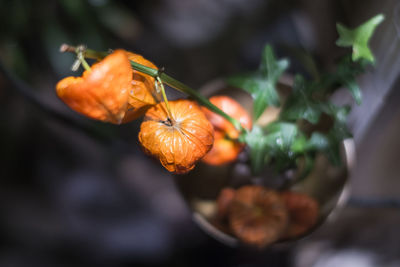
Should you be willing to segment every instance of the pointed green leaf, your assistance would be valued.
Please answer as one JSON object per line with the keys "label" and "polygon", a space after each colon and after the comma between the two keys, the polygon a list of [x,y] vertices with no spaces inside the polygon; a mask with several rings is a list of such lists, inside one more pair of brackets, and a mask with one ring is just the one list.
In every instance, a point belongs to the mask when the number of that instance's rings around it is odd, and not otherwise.
{"label": "pointed green leaf", "polygon": [[294,163],[294,155],[291,150],[292,144],[298,134],[298,129],[296,125],[297,124],[277,122],[269,125],[264,129],[262,129],[258,126],[254,126],[252,130],[245,134],[244,140],[250,149],[250,158],[252,170],[255,174],[259,173],[272,157],[275,159],[275,166],[278,166],[277,170],[280,171],[284,169],[288,166]]}
{"label": "pointed green leaf", "polygon": [[292,93],[286,102],[280,114],[280,118],[284,120],[295,121],[298,119],[304,119],[308,121],[313,124],[315,124],[318,122],[323,109],[324,109],[326,104],[323,102],[318,102],[313,100],[312,95],[312,89],[310,88],[310,84],[306,84],[304,78],[300,75],[296,75],[294,80],[293,91]]}
{"label": "pointed green leaf", "polygon": [[293,123],[279,122],[273,122],[268,125],[265,129],[267,133],[264,140],[272,150],[279,151],[286,153],[290,151],[290,148],[294,140],[298,133],[298,129],[297,125]]}
{"label": "pointed green leaf", "polygon": [[262,56],[262,60],[260,66],[260,71],[262,75],[268,78],[268,80],[274,84],[276,84],[283,73],[288,67],[289,63],[287,59],[283,59],[278,61],[276,59],[272,48],[270,45],[266,45],[263,52]]}
{"label": "pointed green leaf", "polygon": [[361,91],[356,81],[356,77],[365,71],[366,64],[363,60],[355,62],[351,61],[350,57],[345,57],[339,62],[336,73],[333,78],[339,83],[343,84],[350,92],[357,104],[360,105],[362,100],[362,96]]}
{"label": "pointed green leaf", "polygon": [[291,150],[292,145],[296,138],[299,133],[297,125],[293,123],[275,122],[270,124],[265,128],[266,134],[263,139],[263,141],[268,149],[271,158],[274,157],[274,163],[276,171],[280,172],[291,166],[295,165],[295,154]]}
{"label": "pointed green leaf", "polygon": [[[347,126],[347,118],[350,111],[350,107],[346,106],[345,107],[341,107],[330,105],[329,110],[324,111],[333,117],[334,117],[334,124],[332,128],[325,136],[327,139],[329,145],[325,146],[326,147],[320,146],[314,147],[318,150],[323,150],[333,164],[338,166],[342,163],[340,155],[340,147],[343,140],[352,136]],[[323,135],[320,136],[323,137]],[[323,143],[327,141],[322,142]]]}
{"label": "pointed green leaf", "polygon": [[353,51],[352,58],[354,62],[360,59],[364,59],[371,62],[374,62],[374,57],[369,47],[368,48],[368,43],[375,29],[384,19],[384,14],[378,14],[361,25],[354,29],[350,29],[343,25],[337,22],[337,30],[339,35],[339,39],[336,42],[337,45],[343,47],[352,47]]}
{"label": "pointed green leaf", "polygon": [[279,106],[279,96],[276,90],[276,85],[281,75],[287,68],[289,64],[288,60],[283,59],[278,61],[276,60],[271,46],[266,45],[263,52],[260,66],[258,71],[252,74],[240,75],[228,78],[227,83],[233,86],[241,88],[250,93],[254,101],[253,111],[255,119],[258,119],[268,106]]}
{"label": "pointed green leaf", "polygon": [[304,155],[296,160],[296,165],[297,163],[298,168],[301,172],[299,174],[297,180],[296,178],[296,183],[300,182],[302,180],[308,176],[312,170],[314,166],[315,160],[314,162],[314,157],[313,157],[308,154],[304,154]]}
{"label": "pointed green leaf", "polygon": [[266,142],[264,142],[264,134],[262,130],[259,126],[254,126],[252,130],[244,135],[244,140],[250,149],[250,159],[252,172],[255,174],[259,173],[263,168],[267,161],[268,148]]}
{"label": "pointed green leaf", "polygon": [[311,137],[308,141],[306,147],[307,150],[326,150],[329,146],[329,139],[323,134],[318,132],[314,132],[311,136]]}
{"label": "pointed green leaf", "polygon": [[334,124],[328,132],[324,133],[317,132],[313,132],[310,138],[307,139],[304,135],[298,135],[294,141],[292,142],[291,149],[295,154],[299,155],[303,155],[307,153],[321,151],[327,155],[327,156],[334,165],[341,165],[340,148],[341,144],[344,139],[351,137],[351,135],[346,125],[347,117],[349,113],[350,109],[349,107],[338,107],[332,104],[328,104],[323,110],[323,112],[333,117],[334,119]]}
{"label": "pointed green leaf", "polygon": [[356,78],[349,78],[344,81],[345,86],[347,87],[357,104],[358,105],[360,105],[362,100],[362,96],[361,91],[355,79]]}
{"label": "pointed green leaf", "polygon": [[302,135],[293,142],[291,148],[294,153],[302,154],[307,152],[320,150],[318,151],[326,150],[329,146],[329,140],[327,136],[323,134],[318,132],[314,132],[308,140],[304,135]]}
{"label": "pointed green leaf", "polygon": [[308,142],[307,138],[303,135],[300,135],[299,137],[294,140],[291,146],[291,151],[292,149],[293,153],[300,154],[305,153],[307,150],[307,146]]}

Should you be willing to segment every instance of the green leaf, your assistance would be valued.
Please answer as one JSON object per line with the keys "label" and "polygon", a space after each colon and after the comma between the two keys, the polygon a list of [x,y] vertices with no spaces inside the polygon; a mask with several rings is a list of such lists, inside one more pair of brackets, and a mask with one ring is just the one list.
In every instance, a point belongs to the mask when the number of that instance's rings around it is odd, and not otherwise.
{"label": "green leaf", "polygon": [[311,94],[312,92],[301,75],[296,75],[294,80],[293,91],[292,93],[286,102],[279,117],[283,120],[295,121],[298,119],[304,119],[308,121],[313,124],[316,124],[319,120],[321,114],[326,105],[325,103],[320,101],[318,102],[314,101]]}
{"label": "green leaf", "polygon": [[[325,135],[317,133],[313,133],[315,140],[311,141],[310,139],[310,148],[317,150],[323,151],[334,165],[339,166],[342,164],[340,153],[341,144],[343,140],[352,136],[347,126],[347,118],[350,111],[350,107],[341,107],[330,105],[329,115],[334,116],[334,124],[331,130]],[[314,136],[314,135],[318,134],[318,136]]]}
{"label": "green leaf", "polygon": [[339,23],[337,23],[337,30],[339,35],[339,39],[336,42],[337,45],[343,47],[352,47],[353,51],[352,58],[354,62],[360,59],[364,59],[371,62],[374,62],[374,57],[369,47],[368,48],[368,43],[375,29],[384,19],[384,14],[378,14],[361,25],[354,29],[350,29]]}
{"label": "green leaf", "polygon": [[256,174],[260,172],[263,168],[267,161],[268,148],[266,143],[264,140],[264,134],[262,129],[258,126],[254,126],[250,132],[247,132],[244,136],[244,141],[248,146],[250,150],[250,154],[251,168],[253,173]]}
{"label": "green leaf", "polygon": [[303,135],[300,136],[294,140],[291,146],[291,150],[294,152],[292,153],[301,154],[305,152],[306,152],[307,148],[307,138]]}
{"label": "green leaf", "polygon": [[365,70],[366,65],[365,61],[361,60],[355,63],[351,61],[350,57],[345,57],[339,62],[336,74],[334,74],[334,79],[339,83],[344,85],[350,92],[357,104],[360,105],[362,100],[362,96],[361,91],[357,83],[356,78],[358,75],[362,74]]}
{"label": "green leaf", "polygon": [[308,140],[307,139],[304,135],[301,136],[294,141],[291,147],[291,148],[294,153],[301,154],[312,151],[322,151],[328,149],[330,144],[329,142],[329,138],[325,135],[321,133],[317,132],[314,132]]}
{"label": "green leaf", "polygon": [[241,88],[250,93],[254,101],[253,108],[253,112],[255,119],[258,119],[264,111],[266,107],[271,106],[279,106],[279,96],[276,90],[274,85],[263,76],[258,73],[253,74],[236,76],[228,79],[228,83],[233,86]]}
{"label": "green leaf", "polygon": [[286,153],[290,152],[290,149],[293,142],[298,133],[298,129],[297,125],[293,123],[281,122],[273,122],[268,125],[264,130],[268,133],[264,136],[264,140],[271,150],[278,151]]}
{"label": "green leaf", "polygon": [[340,149],[341,144],[344,139],[351,137],[351,135],[346,125],[347,117],[349,113],[350,109],[349,107],[340,107],[330,104],[325,107],[323,112],[333,117],[334,119],[334,123],[331,129],[327,133],[313,132],[310,138],[307,139],[304,135],[298,135],[296,139],[292,142],[291,148],[292,152],[298,155],[303,155],[308,153],[321,151],[326,154],[329,159],[333,164],[338,166],[341,164]]}
{"label": "green leaf", "polygon": [[253,113],[255,119],[258,119],[268,106],[279,106],[279,96],[276,89],[276,85],[280,77],[290,64],[286,59],[276,61],[271,45],[266,45],[263,52],[260,66],[257,72],[250,74],[240,75],[228,78],[227,83],[233,86],[241,88],[250,93],[254,101]]}
{"label": "green leaf", "polygon": [[298,177],[295,182],[297,183],[301,181],[308,176],[311,172],[314,166],[315,160],[314,162],[314,157],[313,157],[308,154],[304,154],[304,155],[296,160],[296,164],[301,172],[299,173]]}
{"label": "green leaf", "polygon": [[339,62],[335,72],[331,73],[324,73],[319,80],[312,82],[307,83],[306,90],[310,97],[314,92],[322,96],[326,95],[341,87],[345,87],[349,90],[357,104],[361,104],[362,98],[361,91],[356,81],[356,77],[365,72],[365,70],[369,62],[363,59],[353,62],[350,55],[343,57]]}
{"label": "green leaf", "polygon": [[263,143],[264,142],[269,151],[270,157],[274,159],[276,171],[282,171],[288,168],[294,164],[295,155],[291,149],[292,145],[296,138],[299,133],[297,125],[293,123],[279,122],[275,122],[270,124],[265,128],[266,134],[263,139]]}
{"label": "green leaf", "polygon": [[328,149],[330,143],[328,137],[323,134],[318,132],[314,132],[311,136],[311,137],[307,143],[306,149],[311,150],[324,150]]}
{"label": "green leaf", "polygon": [[272,157],[275,161],[275,165],[278,171],[282,170],[294,163],[294,155],[290,148],[298,133],[298,129],[296,124],[290,123],[277,122],[269,124],[266,128],[262,129],[258,126],[253,127],[252,131],[245,133],[244,140],[250,149],[250,158],[252,170],[254,174],[259,173]]}
{"label": "green leaf", "polygon": [[348,89],[352,95],[358,106],[359,105],[360,105],[362,100],[362,96],[361,91],[355,79],[350,77],[343,81],[345,85]]}
{"label": "green leaf", "polygon": [[289,66],[289,62],[287,59],[283,59],[278,61],[276,59],[272,48],[270,45],[266,45],[263,52],[262,56],[262,60],[260,66],[260,70],[261,74],[274,84],[276,84],[283,73],[288,67]]}

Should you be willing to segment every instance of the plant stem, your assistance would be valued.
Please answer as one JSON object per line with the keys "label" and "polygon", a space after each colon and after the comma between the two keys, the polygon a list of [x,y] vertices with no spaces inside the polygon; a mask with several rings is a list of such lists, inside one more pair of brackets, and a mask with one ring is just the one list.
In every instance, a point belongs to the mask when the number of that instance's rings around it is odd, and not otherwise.
{"label": "plant stem", "polygon": [[200,94],[196,91],[182,83],[178,81],[164,73],[163,72],[160,76],[161,80],[168,85],[192,97],[196,100],[202,105],[206,107],[215,113],[223,117],[231,123],[235,128],[241,132],[244,132],[245,130],[242,126],[239,121],[232,117],[227,114],[209,101],[207,98]]}
{"label": "plant stem", "polygon": [[78,53],[78,59],[86,71],[91,71],[91,67],[89,65],[86,61],[84,56],[82,56],[84,55],[80,53],[79,55]]}
{"label": "plant stem", "polygon": [[132,68],[143,73],[151,76],[156,78],[158,76],[161,80],[163,82],[169,86],[190,96],[196,100],[202,105],[206,107],[215,113],[223,117],[231,123],[235,128],[241,132],[244,132],[245,130],[242,126],[239,121],[234,118],[230,116],[213,104],[205,97],[193,89],[186,85],[175,79],[163,72],[160,73],[159,70],[148,67],[135,62],[131,61]]}
{"label": "plant stem", "polygon": [[160,77],[157,77],[156,80],[156,86],[158,83],[161,88],[161,93],[165,103],[168,115],[168,116],[172,121],[173,119],[173,123],[175,123],[174,119],[172,115],[168,100],[165,91],[165,89]]}
{"label": "plant stem", "polygon": [[[213,104],[205,97],[193,89],[161,71],[143,65],[133,61],[130,61],[132,68],[138,71],[151,76],[156,79],[158,76],[160,80],[171,87],[188,95],[210,110],[228,120],[235,128],[241,132],[245,132],[246,131],[242,126],[239,121],[234,118],[230,116]],[[84,57],[99,60],[107,56],[110,53],[104,52],[100,52],[89,49],[85,49],[83,53]],[[60,48],[60,52],[71,52],[76,53],[78,52],[78,48],[64,44]]]}

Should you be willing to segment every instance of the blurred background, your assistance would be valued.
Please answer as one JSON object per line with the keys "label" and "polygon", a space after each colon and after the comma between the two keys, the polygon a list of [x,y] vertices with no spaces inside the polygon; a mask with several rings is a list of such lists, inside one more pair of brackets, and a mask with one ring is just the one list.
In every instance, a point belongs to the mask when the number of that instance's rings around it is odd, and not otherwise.
{"label": "blurred background", "polygon": [[[80,1],[58,0],[0,0],[0,179],[0,266],[267,266],[400,266],[400,179],[397,168],[400,164],[400,75],[400,3],[395,0],[320,0],[158,0],[136,1],[84,0]],[[311,236],[285,248],[262,251],[226,247],[205,234],[192,221],[191,212],[178,191],[171,175],[156,162],[144,155],[139,148],[137,138],[139,121],[118,127],[88,120],[69,109],[55,96],[56,81],[68,75],[75,56],[58,53],[61,43],[78,44],[83,43],[93,49],[123,48],[141,54],[159,66],[164,66],[167,73],[194,88],[198,88],[210,81],[243,71],[255,70],[258,66],[262,49],[267,42],[273,45],[279,57],[288,57],[291,61],[290,72],[306,72],[298,55],[306,51],[315,57],[320,69],[330,69],[343,50],[335,46],[337,21],[353,27],[380,12],[387,17],[372,39],[371,46],[377,60],[375,69],[371,69],[359,79],[364,96],[363,105],[354,107],[349,123],[356,141],[357,163],[351,174],[351,199],[334,221],[326,223]],[[340,93],[335,97],[345,102],[351,98],[347,93]],[[171,97],[182,96],[169,89]]]}

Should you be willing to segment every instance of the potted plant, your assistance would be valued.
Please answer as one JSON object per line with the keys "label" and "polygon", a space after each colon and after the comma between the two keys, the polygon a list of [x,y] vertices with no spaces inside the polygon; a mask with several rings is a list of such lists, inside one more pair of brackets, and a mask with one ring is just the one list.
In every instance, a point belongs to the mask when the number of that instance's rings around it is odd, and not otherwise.
{"label": "potted plant", "polygon": [[[320,74],[310,81],[300,75],[294,75],[292,81],[284,76],[289,63],[286,59],[276,60],[272,47],[266,44],[263,52],[259,69],[254,73],[232,76],[222,83],[207,86],[199,93],[166,74],[163,69],[159,69],[151,62],[136,54],[122,50],[107,52],[97,52],[81,46],[75,47],[63,45],[60,51],[77,53],[74,70],[81,65],[85,70],[82,77],[67,77],[56,85],[57,95],[74,110],[90,118],[114,124],[126,123],[144,116],[139,135],[139,140],[144,152],[156,158],[168,171],[177,174],[176,181],[195,214],[195,220],[208,232],[225,243],[233,244],[242,243],[262,248],[275,243],[300,238],[309,233],[325,220],[337,204],[346,182],[351,154],[346,139],[352,137],[346,126],[346,119],[351,107],[334,105],[329,98],[338,88],[347,87],[357,104],[361,103],[361,93],[355,78],[374,62],[374,58],[368,46],[368,42],[375,28],[383,19],[383,15],[377,15],[355,29],[349,29],[338,23],[339,38],[336,45],[352,48],[352,52],[339,60],[335,71]],[[165,92],[164,83],[186,94],[191,98],[168,101]],[[100,61],[91,66],[86,62],[87,57]]]}

